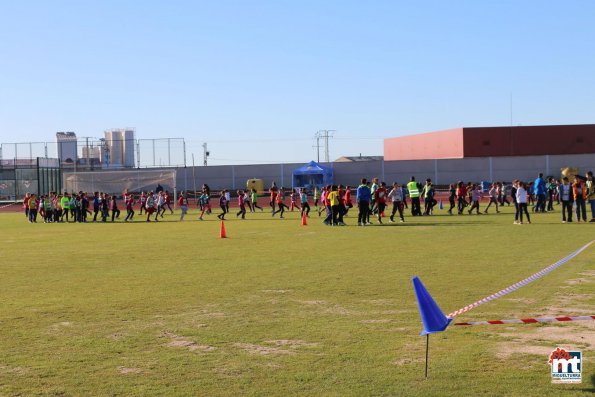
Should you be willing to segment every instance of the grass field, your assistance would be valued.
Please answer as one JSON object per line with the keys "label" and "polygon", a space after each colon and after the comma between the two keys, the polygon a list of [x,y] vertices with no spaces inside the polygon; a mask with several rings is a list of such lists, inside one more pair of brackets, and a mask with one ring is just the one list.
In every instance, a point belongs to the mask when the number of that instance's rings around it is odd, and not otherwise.
{"label": "grass field", "polygon": [[[594,224],[560,224],[559,213],[534,215],[532,225],[513,226],[510,208],[499,215],[447,216],[443,210],[433,217],[407,218],[405,224],[363,227],[326,227],[315,217],[302,227],[297,212],[280,221],[266,213],[248,214],[248,220],[227,220],[228,239],[219,239],[219,224],[214,215],[199,223],[195,209],[183,223],[171,216],[161,223],[73,224],[28,224],[22,214],[0,214],[0,395],[81,395],[322,396],[401,396],[520,395],[543,396],[592,395],[595,389],[595,322],[536,325],[453,327],[431,337],[429,379],[423,379],[425,339],[419,336],[422,327],[410,279],[418,274],[445,312],[450,312],[531,275],[595,238]],[[595,314],[595,250],[594,246],[552,273],[514,293],[459,316],[456,320],[480,320],[536,316]],[[582,350],[584,361],[582,385],[552,385],[547,354],[558,346]]]}

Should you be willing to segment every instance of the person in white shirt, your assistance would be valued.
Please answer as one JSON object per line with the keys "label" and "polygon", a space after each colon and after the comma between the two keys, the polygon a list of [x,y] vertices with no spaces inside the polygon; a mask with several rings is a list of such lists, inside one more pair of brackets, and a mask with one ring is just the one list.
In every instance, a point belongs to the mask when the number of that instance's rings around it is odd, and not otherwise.
{"label": "person in white shirt", "polygon": [[397,211],[399,212],[400,221],[404,223],[403,210],[403,193],[401,187],[394,181],[392,190],[388,194],[388,196],[391,201],[393,206],[392,213],[390,217],[390,221],[394,223],[394,216]]}
{"label": "person in white shirt", "polygon": [[523,224],[523,211],[526,215],[528,224],[531,223],[529,214],[527,208],[527,196],[528,194],[526,190],[526,186],[524,182],[520,182],[516,193],[516,197],[519,208],[520,222],[519,220],[518,224]]}
{"label": "person in white shirt", "polygon": [[490,200],[484,212],[486,215],[488,212],[488,210],[492,204],[494,204],[496,208],[496,213],[499,213],[498,206],[498,195],[499,197],[498,187],[496,183],[493,183],[489,191],[489,196]]}
{"label": "person in white shirt", "polygon": [[572,222],[572,218],[573,196],[572,187],[569,183],[569,177],[564,177],[561,184],[558,187],[560,199],[562,203],[562,211],[561,209],[562,217],[562,223]]}

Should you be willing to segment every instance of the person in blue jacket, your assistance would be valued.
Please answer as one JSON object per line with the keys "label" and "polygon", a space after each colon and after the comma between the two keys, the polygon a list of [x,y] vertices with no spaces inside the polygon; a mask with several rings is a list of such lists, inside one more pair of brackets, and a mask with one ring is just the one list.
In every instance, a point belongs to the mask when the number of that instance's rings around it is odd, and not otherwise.
{"label": "person in blue jacket", "polygon": [[533,212],[545,212],[546,194],[546,184],[543,178],[543,173],[539,173],[539,177],[535,179],[533,188],[534,190],[533,192],[536,197],[537,201],[533,208]]}
{"label": "person in blue jacket", "polygon": [[361,185],[357,188],[356,199],[359,211],[358,216],[358,225],[363,226],[367,223],[368,217],[368,213],[370,209],[371,191],[366,178],[362,178]]}

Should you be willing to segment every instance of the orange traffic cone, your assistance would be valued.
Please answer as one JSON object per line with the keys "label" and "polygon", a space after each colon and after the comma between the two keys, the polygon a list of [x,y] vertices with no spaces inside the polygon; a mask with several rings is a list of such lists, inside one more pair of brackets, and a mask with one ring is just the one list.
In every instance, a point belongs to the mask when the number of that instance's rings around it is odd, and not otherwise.
{"label": "orange traffic cone", "polygon": [[305,211],[304,213],[303,211],[301,225],[303,226],[307,226],[307,219]]}
{"label": "orange traffic cone", "polygon": [[227,236],[226,237],[226,232],[224,224],[224,222],[222,219],[221,223],[220,234],[220,238],[226,238]]}

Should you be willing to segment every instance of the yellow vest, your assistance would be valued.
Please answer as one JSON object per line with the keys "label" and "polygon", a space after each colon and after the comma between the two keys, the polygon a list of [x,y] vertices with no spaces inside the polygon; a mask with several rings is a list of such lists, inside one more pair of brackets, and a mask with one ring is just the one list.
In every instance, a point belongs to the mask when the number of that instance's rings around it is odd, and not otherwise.
{"label": "yellow vest", "polygon": [[420,193],[417,186],[417,182],[413,181],[412,181],[407,184],[407,188],[409,192],[409,196],[412,198],[418,198],[420,195]]}

